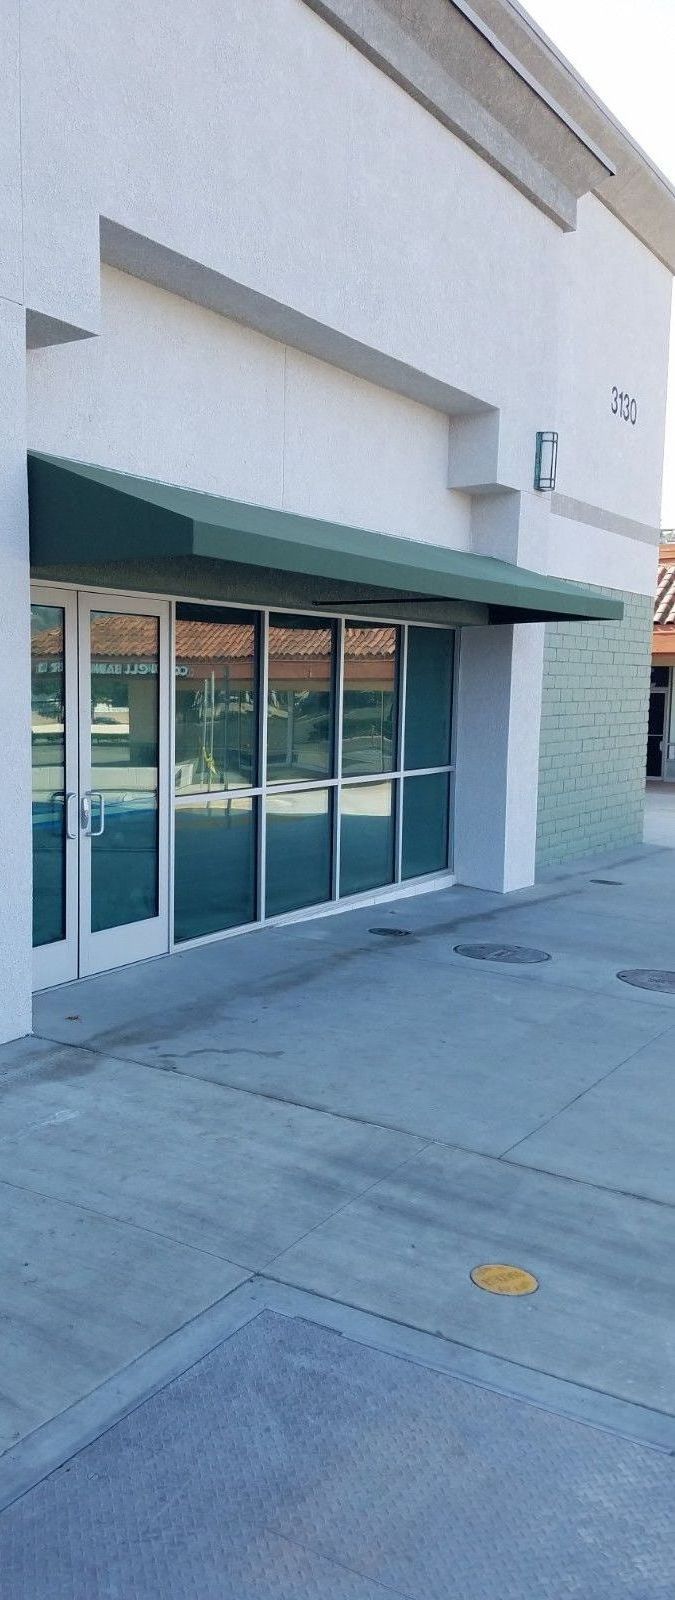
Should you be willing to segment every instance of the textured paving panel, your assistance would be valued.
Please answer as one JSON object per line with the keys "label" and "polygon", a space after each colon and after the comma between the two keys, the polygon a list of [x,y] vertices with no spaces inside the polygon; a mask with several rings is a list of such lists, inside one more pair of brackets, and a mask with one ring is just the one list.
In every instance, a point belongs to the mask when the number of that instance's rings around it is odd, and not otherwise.
{"label": "textured paving panel", "polygon": [[672,1458],[363,1346],[313,1324],[265,1312],[24,1497],[0,1517],[0,1593],[14,1600],[309,1600],[380,1600],[393,1593],[426,1600],[672,1600],[675,1584],[672,1520],[675,1468]]}

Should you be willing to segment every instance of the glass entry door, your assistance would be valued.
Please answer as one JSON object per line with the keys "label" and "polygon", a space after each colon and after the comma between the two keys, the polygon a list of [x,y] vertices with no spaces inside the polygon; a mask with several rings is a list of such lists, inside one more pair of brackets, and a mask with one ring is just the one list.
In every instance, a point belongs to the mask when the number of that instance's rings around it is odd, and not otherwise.
{"label": "glass entry door", "polygon": [[168,949],[168,813],[167,790],[169,722],[168,670],[169,608],[165,602],[53,590],[34,589],[32,613],[32,703],[35,987],[44,987],[161,953]]}

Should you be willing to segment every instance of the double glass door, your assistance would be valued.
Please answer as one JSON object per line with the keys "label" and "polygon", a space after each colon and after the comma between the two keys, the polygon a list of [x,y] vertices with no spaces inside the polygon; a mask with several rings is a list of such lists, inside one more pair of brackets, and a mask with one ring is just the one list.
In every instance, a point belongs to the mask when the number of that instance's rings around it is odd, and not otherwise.
{"label": "double glass door", "polygon": [[169,942],[168,746],[169,734],[169,603],[35,586],[31,609],[32,704],[33,943],[35,988],[42,988],[164,952]]}

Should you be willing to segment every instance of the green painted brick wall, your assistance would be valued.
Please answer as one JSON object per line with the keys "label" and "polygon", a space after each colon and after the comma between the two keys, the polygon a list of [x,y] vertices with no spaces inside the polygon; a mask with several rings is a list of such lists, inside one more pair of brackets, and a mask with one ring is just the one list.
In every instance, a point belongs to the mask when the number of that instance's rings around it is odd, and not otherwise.
{"label": "green painted brick wall", "polygon": [[537,867],[542,868],[586,854],[640,841],[642,837],[653,602],[647,597],[606,589],[600,591],[624,600],[624,621],[546,625],[544,661],[537,834]]}

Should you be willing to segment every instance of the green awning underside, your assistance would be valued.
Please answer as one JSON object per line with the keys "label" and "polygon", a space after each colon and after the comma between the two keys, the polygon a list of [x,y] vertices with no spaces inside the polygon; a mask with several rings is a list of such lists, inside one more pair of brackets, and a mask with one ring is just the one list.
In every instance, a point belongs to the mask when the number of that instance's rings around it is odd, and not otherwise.
{"label": "green awning underside", "polygon": [[89,465],[66,461],[34,453],[29,456],[29,488],[31,562],[40,569],[164,561],[191,558],[265,568],[358,587],[371,604],[403,606],[406,601],[464,602],[482,608],[476,619],[497,623],[578,619],[621,620],[622,603],[579,585],[539,574],[497,559],[225,499]]}

